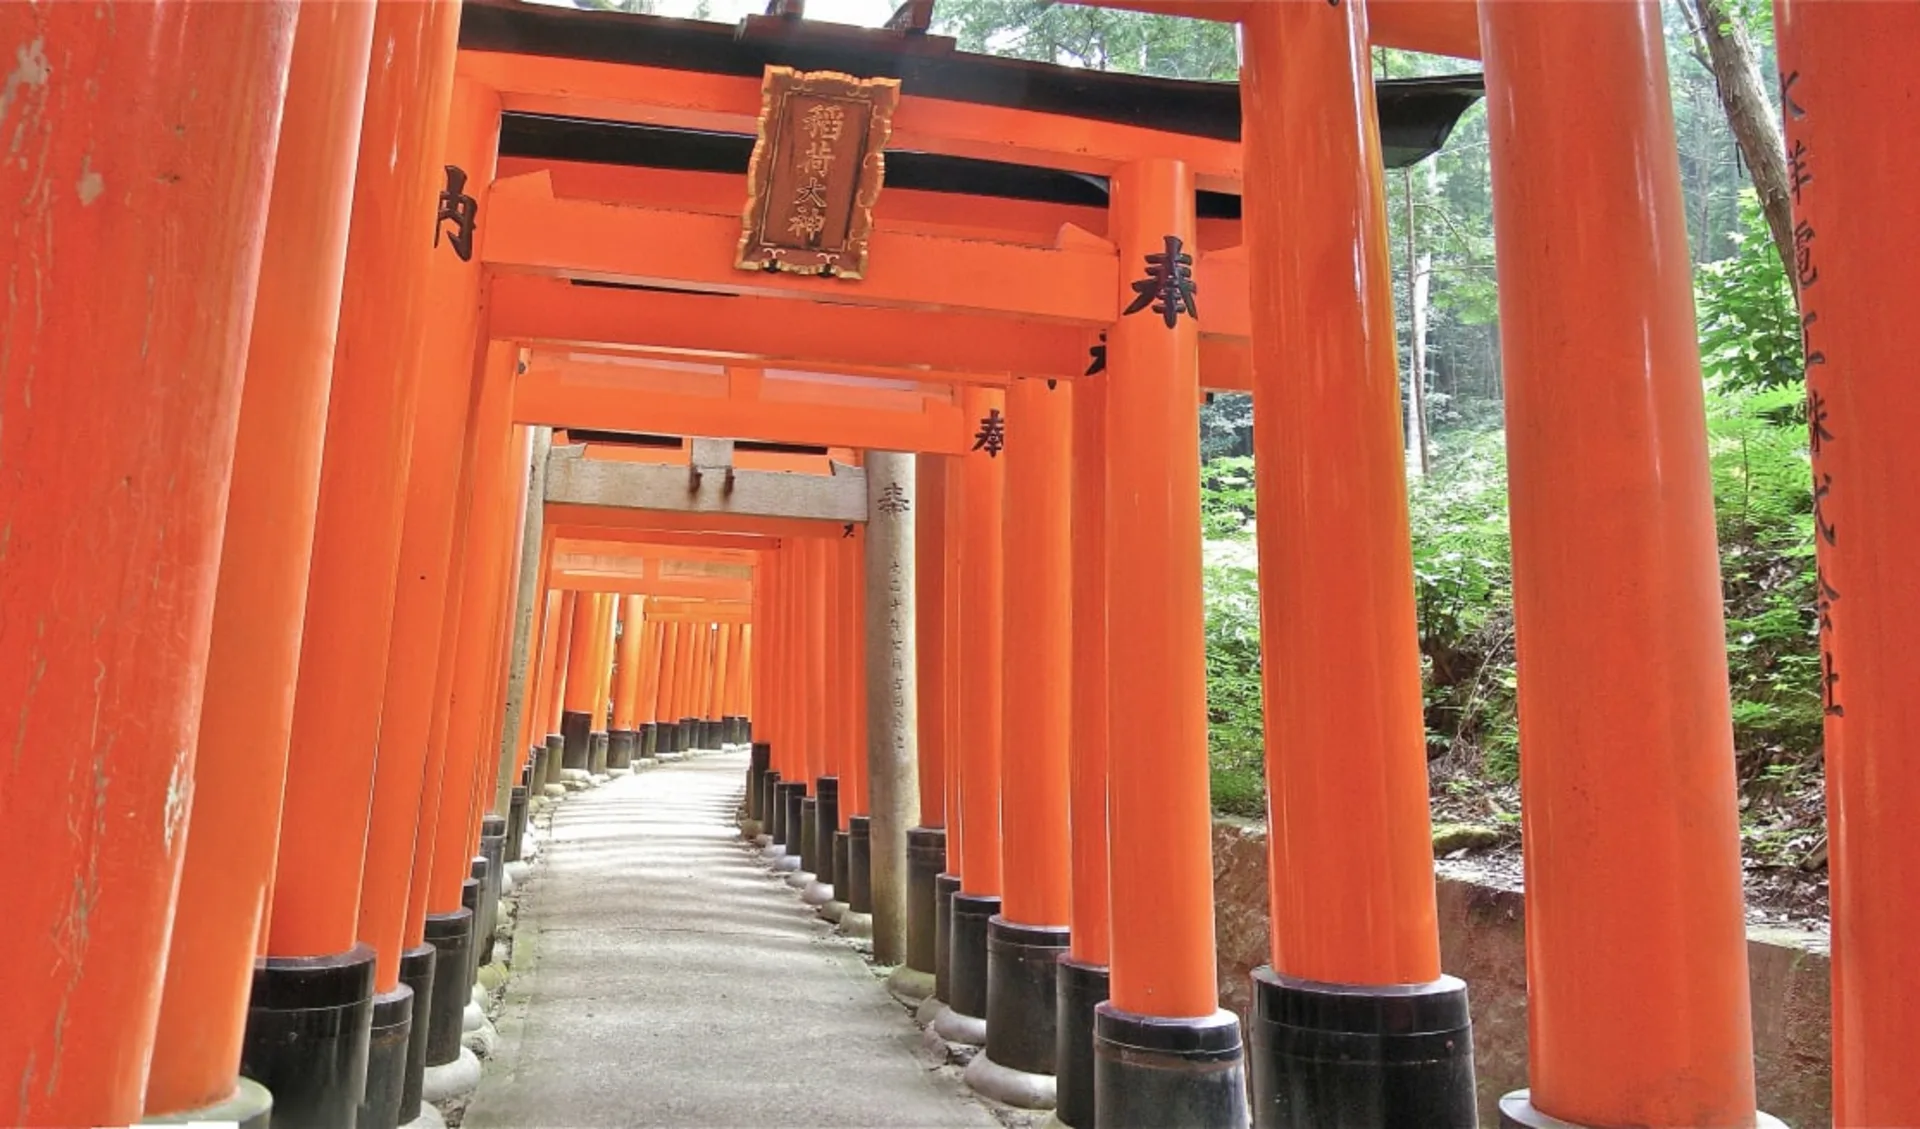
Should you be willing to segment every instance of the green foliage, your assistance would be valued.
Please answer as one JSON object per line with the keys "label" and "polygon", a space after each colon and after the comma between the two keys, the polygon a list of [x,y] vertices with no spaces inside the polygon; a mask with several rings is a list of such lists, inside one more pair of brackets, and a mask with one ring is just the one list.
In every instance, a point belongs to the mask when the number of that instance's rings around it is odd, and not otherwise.
{"label": "green foliage", "polygon": [[1755,194],[1750,188],[1740,194],[1741,229],[1731,234],[1736,251],[1727,258],[1701,266],[1696,273],[1696,292],[1703,371],[1710,381],[1724,388],[1757,387],[1776,388],[1796,384],[1802,377],[1801,339],[1795,298]]}
{"label": "green foliage", "polygon": [[936,7],[936,31],[956,37],[960,49],[1037,61],[1178,79],[1232,81],[1238,72],[1234,25],[1221,22],[1114,10],[1042,0],[942,0]]}
{"label": "green foliage", "polygon": [[1213,779],[1213,804],[1218,811],[1249,817],[1264,815],[1263,721],[1257,580],[1250,538],[1243,537],[1235,540],[1210,542],[1204,575],[1210,757]]}
{"label": "green foliage", "polygon": [[1222,457],[1203,464],[1201,469],[1203,538],[1216,540],[1237,536],[1250,528],[1255,516],[1255,494],[1252,456]]}

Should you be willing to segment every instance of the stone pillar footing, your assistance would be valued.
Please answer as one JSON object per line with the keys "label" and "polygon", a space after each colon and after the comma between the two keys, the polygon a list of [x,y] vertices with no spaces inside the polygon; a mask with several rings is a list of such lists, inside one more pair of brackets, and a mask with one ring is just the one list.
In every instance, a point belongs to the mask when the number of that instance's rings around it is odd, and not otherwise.
{"label": "stone pillar footing", "polygon": [[409,1046],[414,1002],[411,989],[402,983],[392,992],[374,996],[365,1089],[355,1129],[398,1129],[406,1078],[406,1063]]}
{"label": "stone pillar footing", "polygon": [[400,982],[408,986],[413,993],[413,1016],[404,1068],[405,1072],[398,1117],[403,1125],[415,1120],[419,1114],[431,1012],[437,950],[430,942],[402,952],[399,971]]}
{"label": "stone pillar footing", "polygon": [[593,776],[603,776],[607,774],[609,765],[609,734],[605,731],[595,731],[588,733],[588,769]]}
{"label": "stone pillar footing", "polygon": [[563,710],[561,731],[563,739],[562,746],[562,768],[585,771],[590,767],[590,747],[591,717],[586,711]]}
{"label": "stone pillar footing", "polygon": [[274,1095],[272,1123],[285,1129],[322,1129],[353,1124],[366,1087],[373,1011],[375,951],[362,943],[347,952],[317,957],[269,957],[255,963],[240,1069]]}
{"label": "stone pillar footing", "polygon": [[[1032,926],[1008,921],[998,914],[989,920],[987,931],[987,1017],[989,1034],[986,1053],[999,1067],[1016,1072],[1047,1077],[1047,1105],[1024,1108],[1050,1108],[1053,1103],[1052,1077],[1055,1071],[1056,1017],[1058,1005],[1056,979],[1058,960],[1070,947],[1070,930],[1064,926]],[[1034,1084],[1022,1083],[1021,1093],[1033,1092]],[[1009,1098],[1000,1098],[1010,1104],[1022,1104]]]}
{"label": "stone pillar footing", "polygon": [[[1499,1129],[1586,1129],[1588,1128],[1547,1115],[1534,1108],[1530,1100],[1530,1090],[1522,1089],[1503,1096],[1499,1103]],[[1779,1119],[1763,1112],[1756,1112],[1756,1129],[1787,1129],[1786,1124]]]}
{"label": "stone pillar footing", "polygon": [[1427,984],[1375,986],[1322,983],[1291,978],[1263,966],[1252,973],[1253,1004],[1249,1042],[1254,1125],[1261,1127],[1328,1124],[1372,1129],[1413,1124],[1442,1129],[1473,1129],[1477,1124],[1474,1066],[1466,984],[1449,975]]}
{"label": "stone pillar footing", "polygon": [[608,735],[608,766],[610,770],[630,769],[633,765],[638,747],[639,733],[633,730],[611,730]]}
{"label": "stone pillar footing", "polygon": [[1107,1000],[1109,993],[1108,967],[1077,962],[1065,953],[1059,955],[1056,973],[1056,1005],[1055,1032],[1056,1118],[1071,1129],[1093,1129],[1095,1122],[1094,1052],[1093,1047],[1094,1012],[1097,1006]]}
{"label": "stone pillar footing", "polygon": [[469,969],[472,957],[473,911],[464,907],[451,913],[426,915],[424,937],[436,950],[433,968],[433,980],[428,1011],[429,1016],[425,1065],[430,1068],[452,1063],[460,1055],[463,1011],[469,1000]]}
{"label": "stone pillar footing", "polygon": [[953,895],[950,930],[949,1005],[963,1016],[988,1019],[988,933],[990,920],[1000,911],[1001,899],[997,896],[969,894],[963,891]]}
{"label": "stone pillar footing", "polygon": [[[993,1059],[991,1049],[985,1049],[971,1060],[963,1072],[963,1079],[971,1089],[985,1097],[1022,1109],[1045,1110],[1054,1108],[1056,1100],[1056,1078],[1051,1074],[1027,1072],[1000,1064]],[[993,1042],[994,1024],[988,1023],[988,1043]]]}
{"label": "stone pillar footing", "polygon": [[1177,1125],[1191,1129],[1244,1129],[1249,1123],[1241,1033],[1237,1016],[1223,1008],[1204,1018],[1169,1018],[1144,1016],[1122,1011],[1109,1001],[1096,1007],[1094,1029],[1097,1124],[1114,1128]]}
{"label": "stone pillar footing", "polygon": [[960,891],[961,879],[955,875],[940,873],[935,880],[935,999],[947,1004],[951,999],[952,899]]}
{"label": "stone pillar footing", "polygon": [[239,1077],[234,1093],[221,1101],[200,1108],[161,1115],[149,1115],[143,1118],[141,1125],[234,1125],[241,1129],[269,1129],[273,1103],[272,1096],[265,1087],[247,1077]]}

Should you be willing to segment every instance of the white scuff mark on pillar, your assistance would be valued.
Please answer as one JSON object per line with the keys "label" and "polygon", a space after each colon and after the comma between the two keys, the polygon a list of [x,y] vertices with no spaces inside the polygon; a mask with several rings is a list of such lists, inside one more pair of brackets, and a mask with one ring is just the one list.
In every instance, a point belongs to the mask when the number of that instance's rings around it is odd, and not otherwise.
{"label": "white scuff mark on pillar", "polygon": [[[0,124],[5,121],[21,86],[44,87],[51,76],[51,68],[45,55],[44,38],[37,37],[30,42],[16,49],[15,65],[0,88]],[[23,130],[15,130],[11,150],[16,154],[23,139]]]}
{"label": "white scuff mark on pillar", "polygon": [[192,792],[192,782],[188,768],[189,750],[183,748],[176,751],[168,783],[163,811],[163,837],[165,851],[170,857],[173,853],[175,841],[183,827],[189,811]]}
{"label": "white scuff mark on pillar", "polygon": [[76,184],[76,191],[82,206],[89,206],[103,194],[105,187],[103,175],[90,167],[90,153],[83,161],[82,172]]}

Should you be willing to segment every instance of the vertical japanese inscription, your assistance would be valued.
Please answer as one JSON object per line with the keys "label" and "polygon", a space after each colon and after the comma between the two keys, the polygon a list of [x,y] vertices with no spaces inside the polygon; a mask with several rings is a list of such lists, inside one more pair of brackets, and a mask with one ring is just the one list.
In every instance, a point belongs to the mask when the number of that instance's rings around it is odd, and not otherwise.
{"label": "vertical japanese inscription", "polygon": [[1818,562],[1815,612],[1820,644],[1820,693],[1824,713],[1835,718],[1845,715],[1834,643],[1841,593],[1829,577],[1845,574],[1838,561],[1838,526],[1834,516],[1834,497],[1840,488],[1830,468],[1832,448],[1839,442],[1829,416],[1830,382],[1838,373],[1816,341],[1820,274],[1817,251],[1817,230],[1810,216],[1818,195],[1815,185],[1815,148],[1808,136],[1810,94],[1797,70],[1783,70],[1779,80],[1795,218],[1792,272],[1799,290],[1806,389],[1805,411],[1812,468],[1812,503]]}
{"label": "vertical japanese inscription", "polygon": [[[471,262],[477,214],[477,200],[464,191],[469,174],[456,165],[445,165],[444,170],[445,184],[439,196],[435,223],[434,246],[439,246],[443,232],[456,255],[462,262]],[[447,223],[453,224],[451,232],[444,231]]]}
{"label": "vertical japanese inscription", "polygon": [[831,72],[802,73],[783,67],[768,67],[765,75],[758,137],[749,167],[749,193],[736,265],[742,269],[829,275],[855,279],[863,277],[872,227],[872,208],[884,179],[883,153],[898,97],[897,79],[862,80]]}

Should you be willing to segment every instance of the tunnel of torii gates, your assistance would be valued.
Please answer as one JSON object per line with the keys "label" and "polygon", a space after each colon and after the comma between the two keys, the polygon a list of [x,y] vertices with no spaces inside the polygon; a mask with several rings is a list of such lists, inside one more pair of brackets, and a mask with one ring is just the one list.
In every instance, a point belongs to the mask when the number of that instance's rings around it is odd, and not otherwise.
{"label": "tunnel of torii gates", "polygon": [[[0,691],[14,718],[0,820],[21,852],[11,873],[0,1062],[8,1124],[67,1125],[204,1118],[288,1126],[408,1124],[461,1064],[461,1014],[530,810],[607,771],[750,743],[743,829],[810,899],[859,930],[945,1038],[982,1044],[968,1080],[1078,1126],[1466,1126],[1475,1120],[1465,986],[1439,969],[1382,174],[1433,151],[1474,98],[1488,98],[1508,434],[1523,760],[1531,1087],[1501,1104],[1512,1125],[1755,1126],[1756,1112],[1726,671],[1703,412],[1661,23],[1657,5],[1375,0],[1119,5],[1241,23],[1239,86],[1131,77],[956,53],[916,0],[879,31],[814,25],[788,0],[737,27],[486,2],[167,3],[4,5],[8,297],[0,356]],[[1887,140],[1919,111],[1920,4],[1778,1],[1776,15],[1808,349],[1830,790],[1836,1121],[1920,1125],[1910,1034],[1920,977],[1910,953],[1920,858],[1912,559],[1920,402],[1899,328],[1919,323],[1920,148]],[[1217,999],[1209,833],[1196,412],[1210,389],[1254,393],[1273,936],[1247,1035]],[[1481,77],[1374,82],[1368,43],[1484,59]]]}

